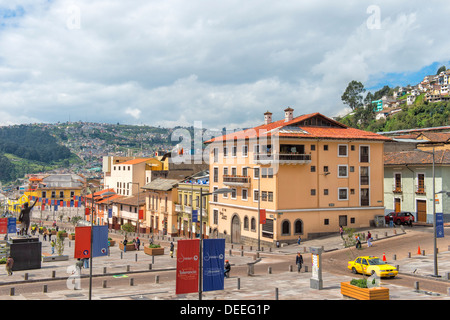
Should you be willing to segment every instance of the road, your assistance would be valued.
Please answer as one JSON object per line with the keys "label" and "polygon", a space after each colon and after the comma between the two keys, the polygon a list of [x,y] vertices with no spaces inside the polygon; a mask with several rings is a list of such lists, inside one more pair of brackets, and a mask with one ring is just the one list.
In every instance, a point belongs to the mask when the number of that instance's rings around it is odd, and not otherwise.
{"label": "road", "polygon": [[[415,255],[419,246],[429,254],[433,253],[433,239],[432,228],[412,228],[406,234],[391,238],[375,241],[371,249],[364,245],[362,250],[351,248],[327,252],[322,255],[324,272],[335,274],[348,276],[352,274],[347,268],[347,262],[361,255],[373,255],[382,257],[383,253],[389,258],[395,254],[399,260],[407,257],[409,252]],[[129,286],[130,278],[137,284],[141,283],[154,283],[156,274],[160,276],[160,282],[175,281],[175,271],[155,272],[147,272],[128,274],[128,277],[116,278],[110,275],[93,277],[93,288],[102,287],[103,281],[107,280],[108,287]],[[290,265],[296,273],[295,254],[275,254],[261,253],[262,261],[255,264],[255,274],[260,275],[267,274],[270,265],[273,274],[289,271]],[[449,281],[442,281],[415,277],[403,274],[399,274],[395,279],[383,279],[382,282],[413,288],[416,281],[420,281],[420,290],[447,294],[447,289],[450,285]],[[44,283],[36,282],[37,283],[14,284],[16,294],[36,292],[42,292]],[[49,292],[67,290],[67,281],[56,280],[47,282]],[[231,273],[233,277],[247,277],[247,265],[233,266]],[[450,230],[446,228],[446,237],[438,240],[438,246],[441,251],[447,251],[450,244]],[[0,286],[0,296],[9,295],[10,286]],[[305,267],[311,265],[310,254],[303,254]],[[89,287],[88,278],[82,278],[82,284],[83,288]],[[356,275],[353,277],[362,277],[362,275]],[[89,274],[85,270],[84,275]]]}

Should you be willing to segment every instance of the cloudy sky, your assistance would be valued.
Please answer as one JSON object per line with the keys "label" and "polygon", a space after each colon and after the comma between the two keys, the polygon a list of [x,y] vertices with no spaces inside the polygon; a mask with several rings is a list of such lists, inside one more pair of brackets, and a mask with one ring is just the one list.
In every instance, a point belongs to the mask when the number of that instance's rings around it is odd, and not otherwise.
{"label": "cloudy sky", "polygon": [[450,1],[405,1],[265,0],[227,1],[185,0],[129,0],[60,0],[0,0],[0,125],[41,122],[89,121],[96,122],[159,125],[166,127],[192,125],[199,120],[205,128],[242,128],[262,123],[265,110],[271,111],[275,120],[282,119],[285,107],[293,107],[295,116],[318,111],[328,116],[342,114],[346,110],[340,98],[350,80],[360,80],[367,89],[374,91],[386,84],[390,86],[416,84],[427,74],[434,74],[439,66],[448,64],[450,57],[447,20],[450,13]]}

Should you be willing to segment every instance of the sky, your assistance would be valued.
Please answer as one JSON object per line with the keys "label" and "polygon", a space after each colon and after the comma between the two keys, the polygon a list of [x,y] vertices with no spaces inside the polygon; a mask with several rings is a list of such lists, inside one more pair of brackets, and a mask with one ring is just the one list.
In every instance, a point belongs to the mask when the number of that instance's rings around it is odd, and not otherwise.
{"label": "sky", "polygon": [[350,80],[358,80],[372,93],[387,84],[392,87],[419,83],[427,74],[434,74],[441,65],[449,65],[450,44],[445,22],[450,13],[450,2],[444,1],[282,0],[211,1],[201,0],[128,0],[70,0],[0,0],[0,125],[76,121],[148,125],[165,127],[192,126],[196,122],[209,129],[230,129],[251,127],[264,123],[264,111],[272,111],[274,120],[283,119],[285,107],[294,108],[294,116],[315,112],[331,117],[345,114],[348,110],[340,98]]}

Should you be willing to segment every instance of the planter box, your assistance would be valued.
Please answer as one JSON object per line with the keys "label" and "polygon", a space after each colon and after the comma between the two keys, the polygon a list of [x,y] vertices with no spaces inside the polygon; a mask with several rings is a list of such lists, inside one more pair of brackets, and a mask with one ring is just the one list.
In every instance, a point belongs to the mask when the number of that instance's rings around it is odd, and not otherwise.
{"label": "planter box", "polygon": [[73,234],[69,234],[68,237],[70,240],[75,240],[75,234],[71,235]]}
{"label": "planter box", "polygon": [[[134,251],[135,249],[135,245],[134,243],[132,244],[127,244],[126,247],[126,251]],[[122,242],[120,242],[119,245],[119,249],[122,250],[124,249],[124,246]]]}
{"label": "planter box", "polygon": [[[108,240],[110,244],[110,247],[114,246],[116,242],[115,240]],[[128,248],[127,249],[128,251]]]}
{"label": "planter box", "polygon": [[368,288],[361,288],[350,284],[350,282],[341,282],[341,295],[359,300],[389,300],[389,289],[384,287]]}
{"label": "planter box", "polygon": [[145,254],[153,256],[158,255],[164,255],[164,247],[158,248],[154,248],[144,247],[144,252]]}
{"label": "planter box", "polygon": [[68,233],[62,233],[59,235],[63,238],[64,238],[68,237]]}

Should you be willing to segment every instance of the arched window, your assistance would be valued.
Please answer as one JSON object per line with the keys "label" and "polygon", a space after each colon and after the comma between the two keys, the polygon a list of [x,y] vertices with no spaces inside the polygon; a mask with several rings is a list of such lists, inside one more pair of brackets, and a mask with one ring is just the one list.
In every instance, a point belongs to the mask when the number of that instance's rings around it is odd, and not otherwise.
{"label": "arched window", "polygon": [[251,230],[254,231],[256,230],[256,219],[253,217],[251,220]]}
{"label": "arched window", "polygon": [[298,219],[294,222],[294,234],[299,235],[299,234],[303,234],[303,224],[302,220]]}
{"label": "arched window", "polygon": [[244,230],[248,230],[249,228],[249,220],[247,216],[245,216],[244,219]]}
{"label": "arched window", "polygon": [[290,233],[290,224],[289,220],[286,220],[282,222],[282,235],[289,235]]}

